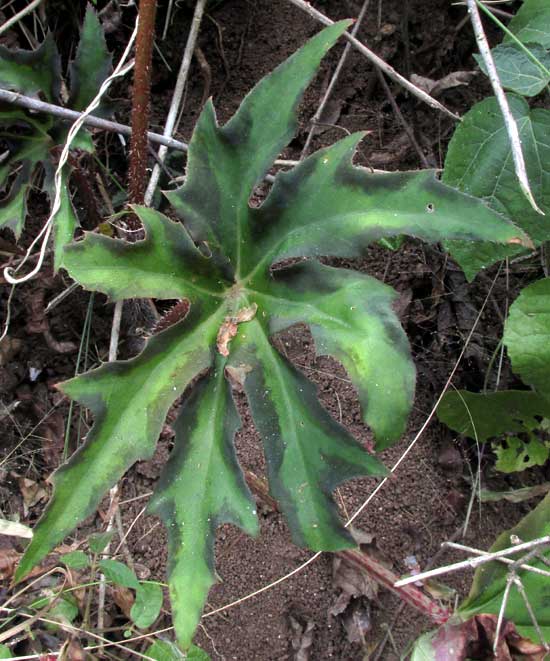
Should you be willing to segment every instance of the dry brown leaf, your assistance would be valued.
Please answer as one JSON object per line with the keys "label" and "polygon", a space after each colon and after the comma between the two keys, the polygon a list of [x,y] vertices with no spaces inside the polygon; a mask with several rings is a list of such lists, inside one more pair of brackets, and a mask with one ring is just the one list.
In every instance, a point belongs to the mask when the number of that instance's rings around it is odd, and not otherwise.
{"label": "dry brown leaf", "polygon": [[445,76],[439,80],[435,80],[415,74],[411,74],[411,82],[422,90],[435,97],[439,96],[444,90],[459,86],[468,85],[477,72],[473,71],[456,71]]}
{"label": "dry brown leaf", "polygon": [[135,598],[133,593],[130,589],[123,586],[117,586],[112,587],[112,593],[113,599],[116,604],[128,619],[131,619],[130,615],[131,609],[134,604]]}
{"label": "dry brown leaf", "polygon": [[88,657],[80,642],[76,637],[72,637],[68,643],[65,649],[63,658],[69,661],[85,661]]}
{"label": "dry brown leaf", "polygon": [[294,661],[308,661],[310,657],[310,650],[313,640],[313,631],[315,624],[309,620],[303,625],[295,618],[290,614],[290,622],[293,632],[291,641],[292,647],[295,652],[294,657]]}
{"label": "dry brown leaf", "polygon": [[18,338],[14,338],[10,336],[5,336],[0,342],[0,366],[6,365],[14,359],[21,349],[23,345],[23,341]]}
{"label": "dry brown leaf", "polygon": [[28,478],[19,477],[18,482],[19,488],[23,498],[24,515],[27,516],[30,509],[42,501],[47,500],[49,496],[47,489],[42,485]]}
{"label": "dry brown leaf", "polygon": [[496,651],[493,656],[493,648],[497,624],[497,616],[492,614],[480,614],[460,624],[442,626],[438,631],[432,641],[433,650],[437,658],[464,661],[468,659],[492,659],[496,661],[514,661],[518,659],[520,654],[523,661],[543,661],[547,654],[543,646],[520,636],[512,622],[505,620],[501,630]]}
{"label": "dry brown leaf", "polygon": [[229,354],[229,343],[237,334],[239,324],[250,321],[255,317],[257,310],[257,304],[253,303],[250,307],[245,307],[239,310],[235,316],[227,316],[219,329],[217,337],[217,348],[219,353],[223,356],[227,357]]}
{"label": "dry brown leaf", "polygon": [[22,554],[19,553],[13,549],[0,549],[0,579],[5,580],[10,580],[15,570],[17,564]]}

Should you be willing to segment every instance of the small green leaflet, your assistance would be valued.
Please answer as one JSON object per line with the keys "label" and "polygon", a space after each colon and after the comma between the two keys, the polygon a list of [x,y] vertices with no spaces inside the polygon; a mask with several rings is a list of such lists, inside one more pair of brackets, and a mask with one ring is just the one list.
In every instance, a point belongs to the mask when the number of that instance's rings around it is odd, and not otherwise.
{"label": "small green leaflet", "polygon": [[118,585],[129,588],[135,589],[139,589],[139,582],[135,574],[135,572],[122,562],[112,559],[103,559],[98,562],[98,567],[108,580]]}
{"label": "small green leaflet", "polygon": [[136,590],[136,596],[135,601],[131,609],[130,616],[135,625],[140,628],[148,628],[154,623],[158,616],[162,607],[163,599],[163,595],[161,586],[155,583],[149,582],[141,582]]}
{"label": "small green leaflet", "polygon": [[[345,366],[361,400],[364,420],[371,428],[378,450],[397,442],[404,428],[414,395],[415,371],[406,339],[392,306],[396,295],[390,288],[363,274],[319,265],[315,258],[326,255],[361,256],[372,242],[405,234],[434,242],[447,238],[530,245],[526,235],[478,200],[441,183],[433,172],[373,174],[351,163],[361,135],[353,135],[307,158],[292,171],[278,176],[265,202],[258,208],[249,207],[250,195],[296,132],[296,107],[326,52],[350,24],[345,20],[322,31],[251,90],[230,122],[220,128],[210,101],[204,108],[190,142],[185,185],[166,195],[184,222],[174,222],[155,210],[135,207],[147,233],[144,240],[130,244],[93,233],[64,251],[64,267],[86,288],[104,292],[114,300],[136,297],[188,300],[189,314],[149,340],[143,352],[131,360],[107,364],[63,384],[62,391],[92,410],[95,422],[85,444],[56,474],[54,495],[38,526],[16,575],[21,578],[82,520],[93,512],[102,497],[136,460],[151,457],[170,406],[182,395],[173,450],[148,508],[166,523],[169,541],[169,587],[177,640],[182,649],[189,648],[211,584],[215,581],[214,542],[216,527],[227,521],[254,535],[259,530],[254,503],[232,446],[241,422],[232,396],[232,384],[244,390],[265,450],[270,489],[286,515],[294,542],[317,550],[337,550],[355,545],[332,499],[334,487],[354,476],[383,476],[387,471],[319,403],[314,385],[272,345],[272,334],[295,323],[306,323],[313,333],[317,355],[331,355]],[[289,257],[302,258],[292,266],[271,268]]]}
{"label": "small green leaflet", "polygon": [[90,560],[88,556],[82,551],[77,550],[65,554],[60,557],[60,561],[68,567],[72,569],[79,570],[87,568],[90,564]]}

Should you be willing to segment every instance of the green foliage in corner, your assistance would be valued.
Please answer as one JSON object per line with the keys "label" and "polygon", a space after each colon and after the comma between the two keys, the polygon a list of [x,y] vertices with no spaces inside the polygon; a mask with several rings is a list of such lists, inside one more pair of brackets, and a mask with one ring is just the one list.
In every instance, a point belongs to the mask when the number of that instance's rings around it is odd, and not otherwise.
{"label": "green foliage in corner", "polygon": [[[49,115],[38,114],[0,104],[0,138],[8,147],[9,155],[0,167],[0,227],[10,228],[18,239],[23,229],[27,213],[27,199],[31,189],[39,184],[48,195],[52,195],[54,174],[58,159],[55,148],[64,142],[68,125]],[[62,105],[61,92],[63,85],[60,57],[50,32],[43,43],[34,51],[12,50],[0,46],[0,87],[29,96],[38,96],[50,103]],[[94,10],[88,6],[75,58],[69,65],[70,92],[66,106],[75,110],[84,110],[96,94],[101,84],[110,73],[111,58],[107,50],[102,28]],[[55,268],[63,266],[63,246],[72,240],[77,221],[68,189],[71,166],[67,165],[64,172],[61,206],[55,220]],[[93,150],[91,136],[82,128],[73,145],[89,152]]]}
{"label": "green foliage in corner", "polygon": [[480,442],[494,439],[493,446],[497,456],[496,469],[505,472],[521,471],[534,465],[544,465],[550,454],[550,439],[548,435],[548,424],[550,413],[550,277],[525,287],[512,306],[505,327],[503,340],[507,348],[514,372],[527,384],[531,386],[532,390],[513,390],[489,393],[473,393],[466,391],[447,392],[438,409],[437,414],[440,420],[454,430]]}
{"label": "green foliage in corner", "polygon": [[294,541],[315,550],[337,550],[355,545],[341,522],[330,492],[341,482],[360,475],[380,476],[387,472],[379,460],[365,451],[320,405],[315,388],[271,343],[273,334],[300,321],[310,326],[318,354],[332,355],[345,366],[358,392],[365,422],[372,428],[378,450],[395,443],[403,432],[413,397],[415,374],[406,337],[392,308],[396,292],[370,276],[320,264],[315,258],[325,255],[361,256],[371,242],[406,234],[431,241],[452,238],[470,241],[529,242],[524,234],[482,203],[439,182],[433,172],[371,174],[351,163],[360,135],[353,135],[309,157],[291,171],[278,176],[264,204],[251,209],[248,198],[296,131],[296,108],[321,59],[350,23],[340,22],[324,30],[255,87],[226,126],[219,127],[211,102],[206,105],[191,139],[185,184],[167,196],[186,224],[176,223],[151,208],[134,208],[146,230],[146,239],[131,244],[94,234],[65,250],[64,264],[71,275],[87,289],[102,291],[115,300],[141,296],[190,301],[189,314],[150,339],[142,353],[131,360],[112,363],[62,384],[62,391],[94,412],[95,422],[85,445],[55,475],[55,492],[18,569],[19,580],[97,506],[102,496],[136,460],[151,456],[169,408],[187,389],[175,428],[175,446],[149,507],[165,521],[169,537],[169,581],[175,628],[181,648],[189,647],[209,589],[215,580],[213,550],[216,527],[228,521],[255,535],[258,530],[255,505],[237,461],[232,441],[240,424],[230,385],[243,387],[264,446],[270,489],[287,518]]}
{"label": "green foliage in corner", "polygon": [[[490,97],[474,105],[457,128],[449,145],[442,181],[467,193],[486,200],[490,207],[507,216],[527,232],[536,246],[550,239],[550,224],[546,221],[550,211],[550,145],[547,138],[550,128],[550,111],[542,108],[531,109],[523,96],[533,96],[547,89],[550,81],[550,4],[545,0],[525,0],[508,27],[504,41],[492,51],[501,83],[509,91],[508,102],[518,128],[529,181],[535,200],[547,217],[541,216],[532,207],[521,190],[515,173],[510,144],[503,118],[495,97]],[[489,243],[474,245],[449,240],[445,244],[470,280],[481,270],[506,257],[520,254],[523,249],[519,246],[499,246]],[[481,59],[477,58],[483,71]]]}

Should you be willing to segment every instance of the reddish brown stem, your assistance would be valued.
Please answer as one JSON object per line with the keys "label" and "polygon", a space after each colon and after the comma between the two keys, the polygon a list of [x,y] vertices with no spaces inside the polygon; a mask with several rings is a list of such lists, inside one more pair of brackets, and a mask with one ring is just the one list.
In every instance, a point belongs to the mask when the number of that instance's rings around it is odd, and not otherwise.
{"label": "reddish brown stem", "polygon": [[422,612],[438,625],[443,624],[449,619],[451,612],[413,585],[396,588],[394,584],[400,577],[362,550],[349,549],[337,552],[337,554],[347,562],[358,567],[367,573],[379,583],[399,596],[404,601]]}
{"label": "reddish brown stem", "polygon": [[147,132],[149,120],[150,106],[151,63],[155,28],[156,0],[141,0],[139,7],[139,24],[136,42],[131,124],[132,132],[130,155],[129,182],[129,202],[136,204],[143,204],[146,185],[146,172],[148,152],[147,145]]}

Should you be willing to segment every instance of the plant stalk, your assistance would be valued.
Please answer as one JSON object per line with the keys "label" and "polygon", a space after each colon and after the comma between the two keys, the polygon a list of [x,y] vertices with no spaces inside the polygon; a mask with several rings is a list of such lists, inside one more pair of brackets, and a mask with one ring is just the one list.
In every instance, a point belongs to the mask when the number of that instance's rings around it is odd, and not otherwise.
{"label": "plant stalk", "polygon": [[152,54],[154,38],[156,7],[156,0],[141,0],[139,8],[139,25],[136,43],[136,49],[131,123],[132,135],[130,154],[129,185],[129,202],[136,204],[143,204],[146,185],[148,148],[147,143],[147,134],[150,112],[150,89],[152,65]]}

